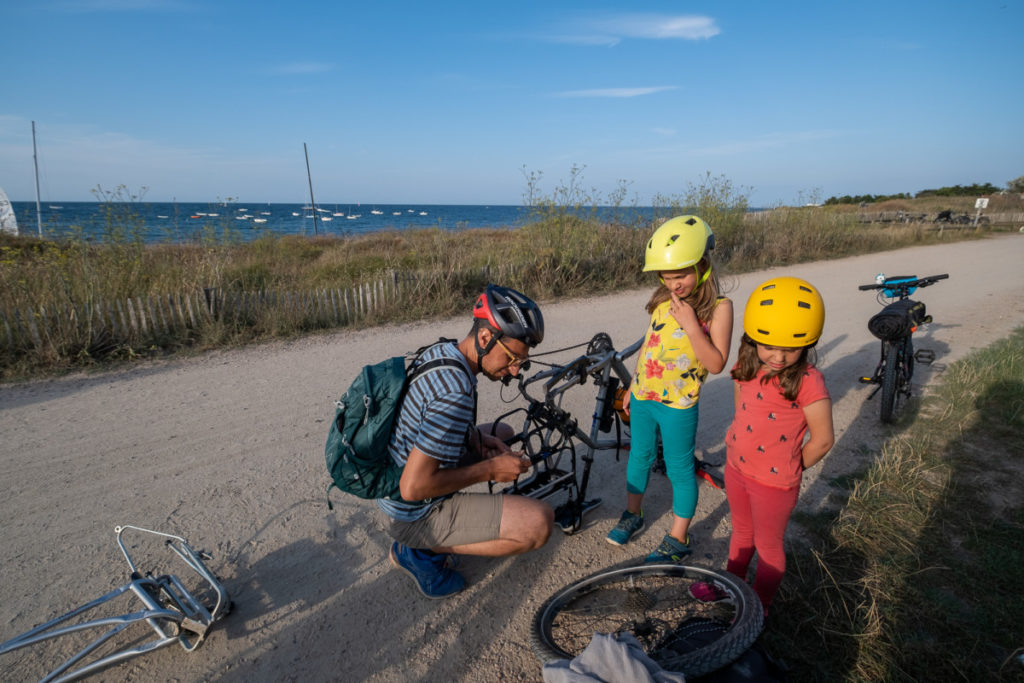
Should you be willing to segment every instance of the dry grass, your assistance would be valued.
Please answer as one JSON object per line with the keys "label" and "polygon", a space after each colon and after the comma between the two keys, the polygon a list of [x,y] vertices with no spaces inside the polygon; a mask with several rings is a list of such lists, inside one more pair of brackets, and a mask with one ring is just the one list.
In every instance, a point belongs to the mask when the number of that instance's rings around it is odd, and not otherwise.
{"label": "dry grass", "polygon": [[[641,268],[644,245],[654,224],[601,223],[587,198],[571,187],[556,190],[556,200],[535,200],[531,221],[522,228],[451,231],[436,229],[393,231],[349,237],[266,236],[249,243],[208,239],[196,243],[148,245],[133,237],[130,216],[113,216],[116,226],[107,231],[112,239],[98,245],[81,240],[45,241],[27,237],[0,237],[0,311],[57,311],[128,298],[192,294],[211,288],[226,292],[284,291],[299,292],[355,287],[386,275],[415,280],[419,295],[358,322],[363,325],[450,314],[467,305],[487,280],[498,279],[539,299],[602,293],[647,282]],[[755,214],[746,213],[746,198],[724,179],[707,177],[683,199],[666,200],[655,213],[661,218],[689,211],[708,218],[717,233],[716,266],[721,273],[738,273],[768,267],[884,250],[902,246],[978,238],[982,233],[958,230],[937,231],[924,224],[862,224],[854,214],[831,207],[777,209]],[[325,322],[269,308],[244,319],[209,321],[199,327],[140,340],[110,338],[101,331],[77,328],[54,331],[43,346],[0,346],[0,378],[38,374],[96,362],[237,344],[318,330]]]}

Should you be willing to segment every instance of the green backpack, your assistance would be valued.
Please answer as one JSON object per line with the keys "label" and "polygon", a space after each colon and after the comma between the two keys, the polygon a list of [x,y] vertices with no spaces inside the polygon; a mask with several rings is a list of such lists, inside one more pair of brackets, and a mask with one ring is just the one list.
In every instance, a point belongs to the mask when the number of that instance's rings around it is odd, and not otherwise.
{"label": "green backpack", "polygon": [[[429,372],[447,366],[465,368],[457,360],[450,358],[438,358],[421,364],[411,372],[407,370],[405,356],[395,356],[376,364],[364,366],[359,375],[336,403],[336,413],[330,429],[325,448],[326,465],[333,481],[327,488],[329,509],[334,509],[329,497],[330,489],[334,487],[363,499],[388,498],[401,501],[399,489],[402,468],[394,462],[387,449],[396,417],[406,390],[411,382]],[[413,366],[427,346],[418,351],[409,368]]]}

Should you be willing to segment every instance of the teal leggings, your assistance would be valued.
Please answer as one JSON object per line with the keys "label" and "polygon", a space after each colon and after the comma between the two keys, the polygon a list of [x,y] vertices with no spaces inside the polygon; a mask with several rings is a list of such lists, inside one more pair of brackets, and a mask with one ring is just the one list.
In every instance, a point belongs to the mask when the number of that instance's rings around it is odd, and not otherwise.
{"label": "teal leggings", "polygon": [[627,492],[633,494],[645,494],[651,469],[655,461],[657,452],[657,431],[662,434],[663,452],[667,473],[673,489],[673,513],[680,518],[691,519],[695,513],[697,501],[697,484],[695,474],[694,452],[698,414],[698,405],[685,409],[672,408],[652,400],[641,400],[633,396],[630,402],[630,452],[627,467]]}

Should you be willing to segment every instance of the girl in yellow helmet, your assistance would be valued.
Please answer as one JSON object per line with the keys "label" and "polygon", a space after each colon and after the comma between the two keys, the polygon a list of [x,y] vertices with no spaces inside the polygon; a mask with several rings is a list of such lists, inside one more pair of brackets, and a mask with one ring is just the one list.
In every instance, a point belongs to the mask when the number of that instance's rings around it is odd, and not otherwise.
{"label": "girl in yellow helmet", "polygon": [[728,357],[732,331],[733,310],[731,301],[720,295],[719,283],[708,254],[714,247],[714,236],[709,226],[697,216],[679,216],[666,222],[654,232],[646,247],[644,271],[657,271],[661,283],[646,306],[651,317],[631,385],[623,400],[623,410],[629,415],[631,444],[627,470],[627,507],[606,540],[615,545],[624,545],[644,524],[642,501],[657,452],[657,436],[660,431],[666,468],[673,489],[673,517],[670,531],[645,561],[678,561],[691,552],[688,529],[696,508],[697,490],[694,463],[694,453],[700,389],[708,373],[722,372]]}
{"label": "girl in yellow helmet", "polygon": [[829,451],[834,441],[831,401],[821,372],[815,366],[813,349],[821,335],[824,322],[824,303],[817,289],[806,281],[791,277],[777,277],[758,285],[746,304],[738,360],[731,372],[734,383],[735,417],[726,435],[727,457],[725,479],[732,524],[727,570],[744,580],[755,550],[759,556],[753,585],[766,614],[785,572],[784,532],[797,501],[803,471],[817,463]]}

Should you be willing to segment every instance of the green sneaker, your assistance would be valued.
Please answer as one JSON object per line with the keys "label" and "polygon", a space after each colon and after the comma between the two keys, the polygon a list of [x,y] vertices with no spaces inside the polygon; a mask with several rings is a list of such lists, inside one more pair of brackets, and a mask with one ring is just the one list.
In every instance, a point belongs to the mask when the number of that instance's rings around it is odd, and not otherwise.
{"label": "green sneaker", "polygon": [[682,543],[667,533],[657,548],[645,558],[644,563],[671,562],[680,562],[684,557],[692,552],[690,545],[690,538],[687,534],[686,543]]}
{"label": "green sneaker", "polygon": [[619,546],[626,544],[634,534],[644,526],[643,511],[638,516],[627,510],[622,513],[619,521],[606,537],[606,540],[611,544]]}

